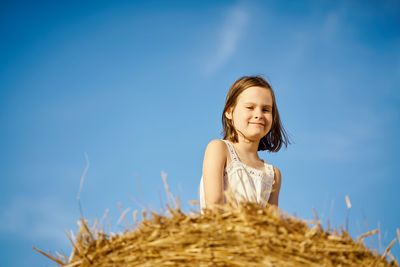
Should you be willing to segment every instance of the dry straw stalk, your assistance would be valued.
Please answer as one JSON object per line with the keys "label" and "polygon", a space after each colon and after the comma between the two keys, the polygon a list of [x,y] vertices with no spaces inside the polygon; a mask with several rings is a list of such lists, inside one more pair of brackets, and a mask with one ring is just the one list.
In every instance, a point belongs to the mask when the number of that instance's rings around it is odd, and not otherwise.
{"label": "dry straw stalk", "polygon": [[[251,202],[242,202],[238,204],[230,204],[220,207],[219,212],[204,209],[204,214],[197,213],[188,215],[180,210],[179,205],[175,208],[168,207],[169,215],[160,215],[153,212],[150,219],[144,218],[136,229],[129,230],[117,235],[107,235],[100,231],[89,229],[86,221],[81,220],[80,228],[73,246],[73,252],[69,260],[65,257],[59,260],[52,256],[48,255],[50,259],[66,267],[81,266],[97,266],[101,267],[112,266],[260,266],[398,266],[393,258],[389,264],[385,257],[366,248],[362,240],[366,236],[376,233],[376,231],[365,234],[355,242],[346,231],[332,233],[323,230],[319,221],[315,221],[313,227],[309,227],[305,222],[287,215],[272,206],[265,207]],[[384,254],[390,255],[388,247]]]}

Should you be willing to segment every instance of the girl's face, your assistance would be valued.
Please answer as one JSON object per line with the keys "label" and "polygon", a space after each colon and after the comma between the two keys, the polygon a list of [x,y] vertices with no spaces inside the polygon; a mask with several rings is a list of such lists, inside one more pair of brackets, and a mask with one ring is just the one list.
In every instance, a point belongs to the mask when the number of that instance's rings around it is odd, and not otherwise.
{"label": "girl's face", "polygon": [[269,132],[271,128],[273,119],[272,113],[273,103],[272,93],[269,89],[261,87],[249,87],[240,94],[237,99],[236,105],[227,109],[225,116],[232,121],[235,129],[238,135],[239,141],[244,138],[251,141],[257,141],[257,142]]}

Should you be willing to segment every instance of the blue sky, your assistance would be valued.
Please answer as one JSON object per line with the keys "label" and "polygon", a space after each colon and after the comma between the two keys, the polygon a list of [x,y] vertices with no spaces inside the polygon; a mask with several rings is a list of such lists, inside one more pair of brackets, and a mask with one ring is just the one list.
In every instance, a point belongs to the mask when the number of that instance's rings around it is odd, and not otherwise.
{"label": "blue sky", "polygon": [[[76,231],[80,215],[76,198],[81,176],[86,166],[85,151],[90,163],[81,194],[84,215],[92,222],[95,217],[102,218],[107,209],[112,231],[121,231],[119,201],[131,219],[133,210],[145,207],[158,211],[167,203],[160,172],[165,171],[172,194],[179,197],[183,210],[197,209],[187,201],[197,199],[204,149],[210,140],[221,137],[221,114],[227,90],[236,79],[244,75],[261,74],[268,79],[274,88],[282,121],[294,142],[287,148],[275,154],[263,152],[259,156],[281,169],[283,181],[279,206],[289,213],[306,219],[313,218],[313,206],[326,226],[328,218],[334,226],[344,225],[347,213],[345,195],[352,201],[349,223],[349,230],[353,237],[372,229],[380,227],[382,248],[396,237],[395,230],[400,226],[399,197],[400,98],[400,3],[396,1],[226,1],[178,2],[148,1],[144,4],[133,1],[78,1],[38,2],[1,1],[0,8],[0,166],[2,171],[0,202],[0,247],[2,262],[8,266],[54,266],[51,262],[31,249],[32,245],[47,251],[72,252],[64,230]],[[391,252],[400,259],[400,247],[397,242]],[[377,235],[374,242],[367,239],[368,245],[380,248]]]}

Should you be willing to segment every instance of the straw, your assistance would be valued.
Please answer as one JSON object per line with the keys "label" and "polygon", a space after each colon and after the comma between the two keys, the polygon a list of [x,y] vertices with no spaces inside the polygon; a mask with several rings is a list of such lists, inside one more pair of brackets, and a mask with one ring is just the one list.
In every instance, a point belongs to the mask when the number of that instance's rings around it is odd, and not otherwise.
{"label": "straw", "polygon": [[[204,209],[203,214],[199,213],[188,215],[181,211],[179,206],[167,206],[169,215],[153,213],[147,219],[144,213],[142,220],[135,229],[127,229],[122,233],[112,236],[100,231],[90,230],[85,220],[80,220],[80,227],[74,245],[74,249],[70,259],[63,258],[58,259],[46,253],[44,255],[65,267],[107,266],[173,266],[177,265],[190,266],[371,266],[398,266],[389,251],[397,239],[393,240],[382,255],[368,249],[362,241],[365,236],[376,234],[376,229],[360,236],[357,241],[353,240],[346,231],[330,233],[322,229],[318,216],[315,214],[314,226],[309,227],[305,221],[292,217],[274,206],[263,206],[256,203],[243,201],[239,203],[230,202],[228,197],[228,204],[219,206],[216,210]],[[387,263],[386,255],[390,256],[391,262]],[[136,218],[136,210],[132,216]]]}

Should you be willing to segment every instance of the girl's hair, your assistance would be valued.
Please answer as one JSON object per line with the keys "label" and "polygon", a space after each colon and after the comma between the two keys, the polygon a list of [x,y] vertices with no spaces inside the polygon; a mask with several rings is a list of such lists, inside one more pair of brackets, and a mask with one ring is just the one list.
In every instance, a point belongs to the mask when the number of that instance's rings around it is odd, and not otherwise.
{"label": "girl's hair", "polygon": [[260,76],[244,76],[235,81],[233,85],[230,88],[227,95],[224,109],[222,115],[223,134],[225,139],[234,142],[238,142],[238,135],[231,120],[225,116],[226,111],[231,107],[234,109],[237,103],[238,96],[245,90],[250,87],[254,87],[254,86],[266,88],[271,91],[273,102],[272,116],[273,118],[271,128],[267,135],[261,138],[259,143],[258,150],[267,150],[271,152],[278,152],[284,143],[286,148],[290,141],[286,132],[282,125],[275,99],[274,93],[269,83],[265,79]]}

